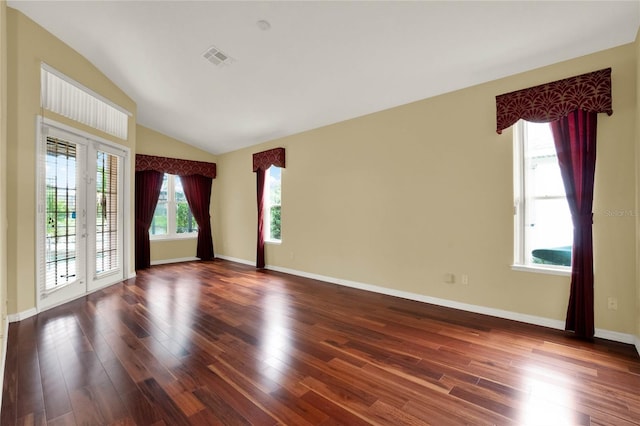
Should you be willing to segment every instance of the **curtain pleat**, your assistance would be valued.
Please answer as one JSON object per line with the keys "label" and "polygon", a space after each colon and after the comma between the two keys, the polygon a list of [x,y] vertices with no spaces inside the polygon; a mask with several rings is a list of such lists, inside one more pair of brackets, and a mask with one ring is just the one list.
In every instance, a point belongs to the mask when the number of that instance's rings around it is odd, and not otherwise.
{"label": "curtain pleat", "polygon": [[257,213],[258,217],[257,232],[257,241],[256,264],[256,268],[265,268],[264,240],[264,232],[263,228],[264,224],[265,189],[265,177],[266,171],[262,169],[256,170],[257,182]]}
{"label": "curtain pleat", "polygon": [[285,148],[279,147],[253,154],[253,170],[256,174],[257,180],[257,210],[258,214],[257,235],[256,264],[257,268],[265,268],[264,231],[265,186],[266,172],[271,166],[285,168]]}
{"label": "curtain pleat", "polygon": [[190,175],[188,176],[180,176],[184,192],[191,211],[198,225],[197,251],[196,256],[202,260],[210,260],[214,258],[214,254],[212,238],[211,219],[209,211],[212,187],[212,178],[199,175]]}
{"label": "curtain pleat", "polygon": [[580,110],[576,110],[558,120],[551,122],[551,126],[561,171],[574,226],[571,284],[570,295],[565,328],[584,338],[592,338],[594,334],[594,285],[592,229],[593,217],[592,212],[596,154],[597,113]]}
{"label": "curtain pleat", "polygon": [[162,184],[164,174],[156,171],[149,170],[135,172],[135,264],[136,270],[150,268],[150,248],[149,229],[152,222],[154,213],[158,200]]}

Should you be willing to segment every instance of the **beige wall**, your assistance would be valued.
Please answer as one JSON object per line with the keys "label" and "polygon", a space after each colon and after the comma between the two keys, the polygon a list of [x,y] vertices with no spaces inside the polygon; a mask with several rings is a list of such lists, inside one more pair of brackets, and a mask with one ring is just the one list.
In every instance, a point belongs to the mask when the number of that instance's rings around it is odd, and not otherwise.
{"label": "beige wall", "polygon": [[635,41],[636,53],[636,112],[635,116],[636,120],[636,136],[635,140],[636,144],[636,196],[636,250],[636,348],[640,354],[640,109],[639,105],[640,99],[640,28]]}
{"label": "beige wall", "polygon": [[217,156],[188,144],[143,126],[138,124],[136,127],[137,140],[136,141],[136,153],[142,154],[184,159],[197,161],[216,162]]}
{"label": "beige wall", "polygon": [[[160,133],[137,124],[136,139],[136,153],[199,161],[203,161],[217,163],[217,156]],[[156,241],[151,241],[151,261],[154,262],[195,257],[196,251],[197,241],[194,237],[193,239],[168,240]],[[212,204],[210,211],[212,218],[212,223],[214,220],[214,210]],[[213,193],[216,189],[216,178],[213,181]]]}
{"label": "beige wall", "polygon": [[[35,291],[35,177],[36,117],[43,112],[40,107],[40,63],[44,62],[108,99],[132,112],[134,116],[129,119],[129,137],[126,142],[46,111],[44,116],[129,147],[133,156],[136,146],[135,103],[88,61],[58,39],[14,9],[7,8],[8,73],[8,99],[7,198],[9,231],[7,245],[8,297],[9,313],[19,313],[35,307],[36,300]],[[133,274],[134,264],[132,236],[127,257],[129,266],[125,274]],[[133,209],[125,219],[134,224]],[[130,202],[133,207],[133,178]],[[131,160],[131,173],[135,162]]]}
{"label": "beige wall", "polygon": [[7,155],[7,65],[6,14],[7,10],[5,1],[0,1],[0,348],[4,348],[6,336],[4,334],[5,324],[7,317],[7,215],[7,174],[6,176],[7,163],[6,159]]}
{"label": "beige wall", "polygon": [[[632,44],[377,113],[219,156],[219,172],[214,204],[217,212],[214,231],[218,254],[255,261],[255,177],[251,170],[251,153],[277,146],[286,147],[287,166],[282,175],[282,244],[266,246],[267,264],[429,296],[559,320],[565,319],[570,278],[511,270],[513,255],[512,131],[495,134],[495,95],[612,66],[614,116],[599,116],[597,169],[594,208],[596,328],[632,334],[636,332],[635,221],[632,215],[612,216],[611,212],[635,209],[635,176],[634,141],[636,108],[636,50]],[[607,310],[607,296],[618,297],[619,310]],[[444,284],[445,273],[456,273],[457,284]],[[460,285],[460,274],[469,274],[469,285]]]}

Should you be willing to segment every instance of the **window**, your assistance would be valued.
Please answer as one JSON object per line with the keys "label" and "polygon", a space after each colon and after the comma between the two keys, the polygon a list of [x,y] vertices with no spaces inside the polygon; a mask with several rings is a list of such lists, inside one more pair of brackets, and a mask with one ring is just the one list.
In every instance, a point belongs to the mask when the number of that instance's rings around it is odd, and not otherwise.
{"label": "window", "polygon": [[197,224],[188,205],[181,182],[178,176],[168,174],[164,174],[164,176],[159,198],[150,229],[150,239],[173,238],[181,238],[194,237],[197,233]]}
{"label": "window", "polygon": [[266,188],[266,201],[264,218],[265,240],[272,242],[281,242],[281,168],[276,166],[271,166],[267,171],[265,182]]}
{"label": "window", "polygon": [[573,239],[573,226],[550,127],[549,123],[532,123],[521,120],[515,125],[514,134],[515,245],[515,265],[550,269],[569,270],[571,263],[571,250]]}
{"label": "window", "polygon": [[128,138],[128,118],[132,114],[49,66],[41,64],[41,107],[81,123],[125,140]]}

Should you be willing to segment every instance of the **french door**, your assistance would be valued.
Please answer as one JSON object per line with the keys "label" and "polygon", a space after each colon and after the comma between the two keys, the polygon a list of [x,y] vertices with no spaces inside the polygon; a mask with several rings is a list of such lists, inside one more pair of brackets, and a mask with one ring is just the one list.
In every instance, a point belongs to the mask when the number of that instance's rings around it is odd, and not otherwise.
{"label": "french door", "polygon": [[119,148],[48,125],[42,125],[38,169],[38,290],[38,309],[42,310],[76,298],[102,287],[120,281],[124,278],[123,255],[123,187],[123,176],[125,152]]}

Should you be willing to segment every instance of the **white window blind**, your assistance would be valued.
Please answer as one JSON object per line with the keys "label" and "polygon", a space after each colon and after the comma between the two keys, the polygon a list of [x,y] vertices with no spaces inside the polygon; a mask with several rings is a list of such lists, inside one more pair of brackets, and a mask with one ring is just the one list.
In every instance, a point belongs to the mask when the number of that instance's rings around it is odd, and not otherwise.
{"label": "white window blind", "polygon": [[41,103],[43,108],[107,133],[122,139],[127,139],[128,133],[128,117],[130,113],[78,83],[42,63],[41,72]]}

